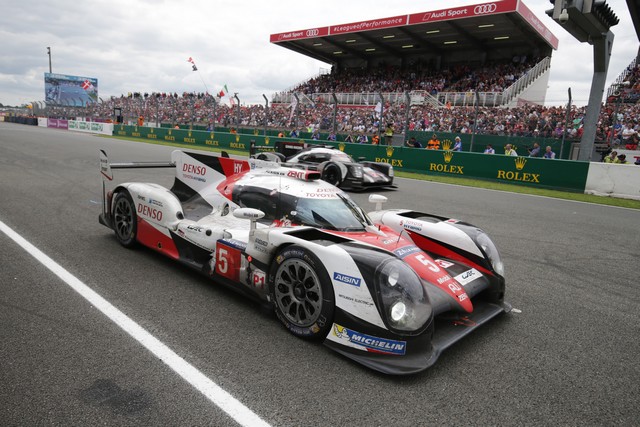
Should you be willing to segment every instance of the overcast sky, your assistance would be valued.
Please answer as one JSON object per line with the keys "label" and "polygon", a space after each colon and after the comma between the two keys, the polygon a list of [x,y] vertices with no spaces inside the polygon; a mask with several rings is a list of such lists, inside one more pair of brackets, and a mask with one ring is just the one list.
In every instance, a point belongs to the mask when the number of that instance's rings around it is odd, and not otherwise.
{"label": "overcast sky", "polygon": [[[269,43],[269,34],[354,22],[479,3],[484,1],[455,0],[439,1],[393,0],[323,0],[315,2],[295,0],[263,1],[245,0],[186,0],[178,1],[134,0],[47,0],[0,0],[0,104],[15,105],[44,100],[44,74],[49,68],[47,46],[52,48],[52,72],[98,78],[99,97],[105,98],[129,92],[178,92],[191,91],[217,93],[225,83],[231,92],[237,92],[242,103],[264,103],[263,93],[270,99],[273,94],[291,87],[317,74],[320,69],[331,66]],[[553,53],[547,105],[567,104],[567,88],[571,87],[575,105],[587,105],[593,70],[593,47],[586,43],[580,43],[543,12],[552,7],[548,0],[524,0],[526,4],[560,40],[559,48]],[[637,53],[639,44],[625,0],[607,0],[621,22],[612,29],[615,36],[607,80],[608,85],[628,66]],[[187,60],[193,58],[199,70],[193,73]]]}

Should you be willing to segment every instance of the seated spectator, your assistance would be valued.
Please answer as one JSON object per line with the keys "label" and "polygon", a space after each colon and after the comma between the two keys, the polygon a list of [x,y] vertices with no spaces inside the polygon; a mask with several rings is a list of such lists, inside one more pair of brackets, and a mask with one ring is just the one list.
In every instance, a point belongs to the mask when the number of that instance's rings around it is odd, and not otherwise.
{"label": "seated spectator", "polygon": [[462,151],[462,145],[461,138],[458,136],[455,137],[455,142],[452,150],[455,151]]}
{"label": "seated spectator", "polygon": [[486,154],[495,154],[495,150],[493,149],[492,145],[488,144],[485,149],[484,152]]}
{"label": "seated spectator", "polygon": [[628,164],[628,162],[626,159],[626,155],[624,154],[620,154],[614,162],[614,163],[621,164]]}
{"label": "seated spectator", "polygon": [[556,153],[552,151],[551,146],[546,146],[545,152],[543,156],[543,158],[548,159],[555,159],[556,155]]}
{"label": "seated spectator", "polygon": [[357,139],[357,142],[361,144],[369,143],[368,142],[368,138],[366,134],[363,133],[365,132],[361,132]]}
{"label": "seated spectator", "polygon": [[380,141],[380,139],[378,135],[377,134],[373,134],[371,142],[372,142],[372,145],[378,145]]}
{"label": "seated spectator", "polygon": [[617,151],[611,151],[608,155],[604,157],[604,162],[607,163],[616,163],[617,157]]}
{"label": "seated spectator", "polygon": [[504,154],[508,156],[518,156],[517,152],[516,151],[512,146],[511,144],[506,144],[505,148],[505,152]]}
{"label": "seated spectator", "polygon": [[348,133],[344,140],[344,142],[353,143],[355,142],[354,138],[351,133]]}
{"label": "seated spectator", "polygon": [[337,139],[336,134],[334,132],[330,132],[330,133],[327,138],[328,141],[336,141]]}
{"label": "seated spectator", "polygon": [[314,140],[319,140],[320,138],[320,134],[318,129],[314,130],[311,136],[311,139]]}
{"label": "seated spectator", "polygon": [[529,157],[539,157],[540,155],[540,147],[538,143],[536,143],[538,142],[534,143],[532,148],[530,149],[528,149],[529,155]]}
{"label": "seated spectator", "polygon": [[296,128],[292,129],[289,135],[289,137],[293,138],[297,138],[299,135],[299,133]]}
{"label": "seated spectator", "polygon": [[428,142],[427,145],[427,149],[436,150],[440,149],[440,142],[435,133],[434,133],[431,138]]}
{"label": "seated spectator", "polygon": [[422,148],[422,146],[420,142],[416,140],[416,138],[415,137],[411,137],[406,143],[406,146],[414,148]]}

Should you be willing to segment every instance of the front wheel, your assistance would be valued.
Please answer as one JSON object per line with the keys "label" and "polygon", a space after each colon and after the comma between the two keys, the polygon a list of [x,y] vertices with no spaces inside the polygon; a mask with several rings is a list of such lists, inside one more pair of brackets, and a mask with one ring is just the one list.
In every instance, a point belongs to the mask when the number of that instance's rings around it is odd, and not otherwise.
{"label": "front wheel", "polygon": [[333,163],[328,163],[324,168],[322,172],[322,179],[327,182],[335,186],[339,186],[342,181],[342,176],[340,168],[337,164]]}
{"label": "front wheel", "polygon": [[120,244],[125,247],[130,248],[136,246],[137,222],[137,216],[134,203],[127,190],[118,192],[114,200],[113,217],[113,225],[116,237]]}
{"label": "front wheel", "polygon": [[320,339],[326,336],[332,325],[335,303],[334,293],[329,276],[319,259],[311,252],[300,246],[292,245],[281,251],[276,257],[271,269],[270,280],[270,294],[278,317],[291,333],[301,338]]}

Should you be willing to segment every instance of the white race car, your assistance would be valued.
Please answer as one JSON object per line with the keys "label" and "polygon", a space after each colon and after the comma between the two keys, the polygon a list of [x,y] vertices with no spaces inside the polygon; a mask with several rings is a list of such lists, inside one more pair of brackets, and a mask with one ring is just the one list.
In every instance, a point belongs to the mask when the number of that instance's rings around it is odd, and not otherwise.
{"label": "white race car", "polygon": [[[434,363],[442,350],[497,315],[511,309],[503,300],[505,285],[501,258],[494,244],[483,231],[466,223],[409,210],[380,210],[385,197],[372,194],[369,199],[377,204],[375,211],[367,214],[342,190],[320,179],[320,172],[286,167],[278,163],[254,159],[244,160],[175,150],[169,162],[110,163],[104,150],[100,155],[103,184],[103,207],[98,221],[114,231],[118,241],[125,247],[145,246],[198,270],[218,283],[224,284],[275,309],[277,316],[289,331],[299,337],[319,340],[341,354],[373,369],[390,374],[407,374],[421,371]],[[171,190],[153,183],[127,182],[107,189],[113,179],[112,168],[175,167],[175,179]]]}

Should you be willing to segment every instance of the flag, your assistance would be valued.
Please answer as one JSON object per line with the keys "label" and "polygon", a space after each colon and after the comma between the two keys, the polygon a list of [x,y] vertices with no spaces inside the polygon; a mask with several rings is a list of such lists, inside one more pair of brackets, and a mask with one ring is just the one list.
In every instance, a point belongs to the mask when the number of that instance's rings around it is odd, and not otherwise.
{"label": "flag", "polygon": [[195,63],[193,59],[191,58],[193,57],[189,57],[187,61],[195,65]]}
{"label": "flag", "polygon": [[218,98],[219,96],[221,98],[225,96],[225,92],[222,90],[218,93]]}
{"label": "flag", "polygon": [[85,80],[81,85],[84,90],[89,90],[93,88],[94,87],[90,81],[89,80]]}
{"label": "flag", "polygon": [[229,93],[229,91],[226,84],[224,86],[224,91],[225,93]]}
{"label": "flag", "polygon": [[192,70],[194,71],[197,71],[198,70],[195,64],[192,66]]}

